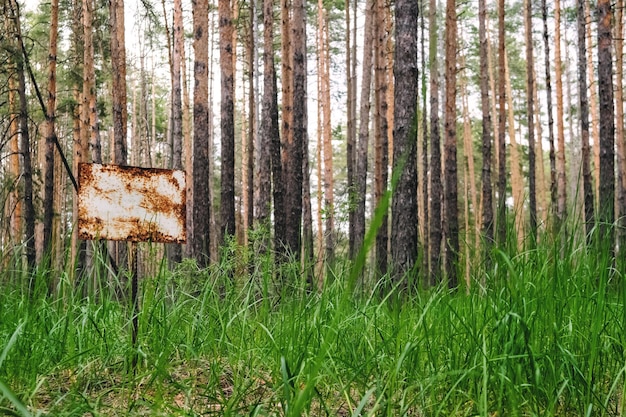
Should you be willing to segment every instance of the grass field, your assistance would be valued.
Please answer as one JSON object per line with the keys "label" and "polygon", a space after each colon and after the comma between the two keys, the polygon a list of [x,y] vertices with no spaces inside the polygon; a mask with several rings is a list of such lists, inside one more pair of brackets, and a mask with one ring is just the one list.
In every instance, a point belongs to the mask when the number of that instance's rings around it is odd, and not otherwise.
{"label": "grass field", "polygon": [[[128,303],[117,300],[106,286],[85,297],[80,289],[74,289],[66,273],[61,273],[57,297],[47,297],[44,284],[29,292],[19,271],[3,271],[0,295],[0,415],[83,416],[149,415],[154,416],[366,416],[610,416],[623,415],[626,372],[626,317],[623,275],[605,255],[575,247],[566,248],[565,256],[549,244],[511,257],[494,250],[489,267],[473,265],[472,286],[451,293],[445,286],[399,294],[396,290],[384,291],[375,283],[350,283],[351,269],[344,264],[329,272],[324,291],[309,291],[303,279],[287,269],[282,273],[289,285],[277,285],[273,263],[260,257],[252,270],[237,274],[239,260],[231,256],[206,271],[185,262],[173,273],[164,268],[140,281],[141,306],[137,347],[131,343],[132,311]],[[45,280],[40,272],[35,281]],[[137,367],[130,366],[137,356]]]}

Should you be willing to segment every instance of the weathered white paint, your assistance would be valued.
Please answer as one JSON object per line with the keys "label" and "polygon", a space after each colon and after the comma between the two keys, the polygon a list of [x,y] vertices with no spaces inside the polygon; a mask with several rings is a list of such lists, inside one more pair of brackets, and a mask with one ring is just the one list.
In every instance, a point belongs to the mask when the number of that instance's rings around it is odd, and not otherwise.
{"label": "weathered white paint", "polygon": [[128,167],[94,164],[80,164],[79,168],[78,219],[79,237],[83,239],[100,239],[126,241],[184,242],[186,238],[185,221],[185,204],[186,200],[185,175],[184,171]]}

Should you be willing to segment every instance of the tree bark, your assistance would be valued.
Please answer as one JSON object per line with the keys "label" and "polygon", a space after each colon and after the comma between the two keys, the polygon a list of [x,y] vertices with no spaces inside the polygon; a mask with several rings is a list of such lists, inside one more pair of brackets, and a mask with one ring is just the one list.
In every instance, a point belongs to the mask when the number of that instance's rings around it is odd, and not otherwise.
{"label": "tree bark", "polygon": [[[36,215],[33,200],[33,176],[31,156],[31,147],[30,136],[28,128],[28,104],[26,92],[26,81],[24,63],[26,57],[22,56],[17,58],[15,63],[18,83],[19,111],[20,151],[22,158],[23,205],[24,244],[27,266],[27,272],[33,273],[36,265],[35,236],[35,220]],[[18,42],[22,42],[21,25],[21,19],[20,12],[16,4],[11,2],[10,6]],[[32,287],[33,282],[28,283]]]}
{"label": "tree bark", "polygon": [[220,51],[221,89],[220,120],[221,142],[221,186],[220,209],[221,219],[220,244],[224,244],[228,236],[234,236],[236,231],[235,210],[235,159],[234,102],[233,29],[231,0],[221,0],[218,2],[219,14]]}
{"label": "tree bark", "polygon": [[557,210],[557,182],[556,159],[556,154],[554,138],[554,123],[552,97],[551,68],[550,47],[548,28],[548,19],[547,0],[542,0],[543,40],[544,38],[544,56],[546,93],[547,103],[548,127],[549,156],[550,164],[550,209],[554,216],[551,223],[556,226],[558,217],[556,216]]}
{"label": "tree bark", "polygon": [[209,172],[210,156],[210,149],[209,142],[211,135],[209,124],[208,92],[209,88],[208,59],[208,34],[208,0],[192,0],[194,36],[193,48],[194,52],[194,81],[193,110],[194,130],[193,153],[193,230],[189,238],[191,243],[193,254],[198,264],[203,267],[210,263],[211,210],[211,202],[209,190],[209,183],[212,179]]}
{"label": "tree bark", "polygon": [[[389,159],[389,131],[387,91],[388,85],[386,62],[387,63],[385,47],[387,38],[386,25],[385,21],[387,14],[382,0],[377,0],[375,12],[375,29],[374,75],[375,113],[374,124],[375,146],[375,196],[375,206],[379,207],[387,190]],[[382,217],[382,222],[377,232],[375,248],[376,257],[376,275],[381,276],[387,273],[389,249],[388,215],[386,211]]]}
{"label": "tree bark", "polygon": [[11,240],[17,248],[22,239],[23,226],[22,221],[23,207],[20,188],[17,184],[20,178],[22,170],[22,165],[20,161],[20,121],[18,89],[18,81],[16,78],[16,71],[9,76],[8,82],[9,86],[8,100],[10,121],[9,123],[10,149],[11,155],[9,160],[10,164],[11,179],[13,186],[9,200],[10,232]]}
{"label": "tree bark", "polygon": [[618,161],[618,187],[617,191],[618,213],[618,242],[622,254],[626,253],[626,164],[626,145],[624,135],[625,128],[624,123],[624,111],[623,78],[624,72],[623,67],[624,63],[623,54],[623,38],[624,34],[623,25],[623,12],[624,2],[620,0],[615,7],[615,53],[616,57],[615,74],[616,85],[615,90],[616,121],[615,136]]}
{"label": "tree bark", "polygon": [[[270,246],[269,235],[272,183],[272,169],[275,162],[280,163],[280,148],[276,160],[272,160],[272,142],[277,139],[278,145],[280,140],[279,131],[276,83],[273,42],[273,0],[264,0],[263,5],[264,33],[263,43],[264,47],[263,56],[263,86],[262,113],[261,117],[256,158],[257,158],[257,174],[256,178],[257,184],[256,220],[262,228],[267,228],[263,238],[262,252],[265,252]],[[276,212],[275,225],[279,224],[279,214]],[[279,179],[275,187],[283,187]]]}
{"label": "tree bark", "polygon": [[534,60],[532,28],[532,0],[526,0],[525,20],[526,32],[526,59],[527,67],[526,71],[527,81],[527,131],[529,147],[528,157],[529,181],[529,204],[530,226],[530,246],[536,247],[537,231],[536,176],[535,143],[535,127],[534,122],[535,109],[534,92],[535,88],[534,79]]}
{"label": "tree bark", "polygon": [[323,143],[323,157],[324,201],[323,210],[325,218],[325,259],[329,266],[333,264],[334,256],[335,236],[334,225],[334,187],[333,164],[332,131],[330,85],[330,59],[328,31],[328,21],[324,7],[323,0],[318,1],[318,21],[320,36],[318,47],[320,76],[321,109],[322,123],[321,123]]}
{"label": "tree bark", "polygon": [[[172,118],[172,127],[170,130],[171,137],[170,142],[172,143],[171,168],[175,170],[182,170],[183,128],[182,101],[181,67],[183,42],[184,42],[182,0],[174,0],[173,19],[173,33],[174,39],[173,46],[171,74],[172,80],[172,102],[171,106]],[[171,268],[182,260],[182,246],[179,244],[167,244],[167,258]]]}
{"label": "tree bark", "polygon": [[[48,92],[46,122],[45,145],[44,182],[44,207],[43,230],[43,259],[46,265],[45,269],[47,272],[52,264],[53,244],[54,196],[55,172],[55,144],[57,140],[56,133],[56,100],[57,87],[56,85],[57,47],[59,16],[59,5],[58,0],[52,0],[51,5],[50,32],[48,63]],[[52,293],[57,284],[53,274],[49,278],[48,286],[49,293]]]}
{"label": "tree bark", "polygon": [[593,52],[594,47],[593,43],[591,26],[592,20],[590,6],[590,1],[585,1],[584,4],[586,43],[588,84],[589,88],[589,101],[591,120],[591,136],[593,140],[593,174],[595,182],[595,194],[596,202],[599,203],[600,185],[600,149],[601,147],[600,140],[599,121],[600,123],[598,89],[592,87],[596,85]]}
{"label": "tree bark", "polygon": [[293,16],[290,37],[292,45],[291,52],[291,60],[293,67],[293,80],[291,102],[293,107],[291,137],[287,137],[285,148],[286,164],[284,164],[285,184],[285,205],[287,218],[285,239],[287,253],[294,256],[296,260],[300,257],[302,248],[302,238],[301,229],[302,225],[303,197],[303,151],[306,131],[306,22],[305,6],[303,0],[293,0]]}
{"label": "tree bark", "polygon": [[437,285],[441,279],[441,253],[442,231],[442,218],[441,207],[443,191],[441,160],[441,149],[439,103],[439,82],[438,59],[437,55],[438,47],[437,4],[437,0],[430,0],[429,19],[429,36],[430,40],[429,51],[430,85],[430,130],[431,152],[430,166],[431,170],[430,179],[431,183],[430,190],[430,245],[429,249],[430,255],[430,285]]}
{"label": "tree bark", "polygon": [[[126,74],[125,30],[124,13],[124,0],[111,0],[110,5],[111,47],[112,82],[112,108],[113,130],[113,163],[117,165],[126,165],[127,161],[127,97]],[[119,268],[127,268],[127,247],[126,242],[114,242],[113,256]]]}
{"label": "tree bark", "polygon": [[560,26],[560,0],[555,0],[555,74],[556,84],[557,116],[557,140],[558,146],[556,158],[557,196],[556,217],[557,221],[556,225],[558,230],[562,227],[566,219],[567,213],[567,198],[565,146],[564,121],[563,113],[564,109],[563,102],[562,73]]}
{"label": "tree bark", "polygon": [[[347,185],[349,203],[348,216],[348,251],[350,259],[355,259],[357,252],[355,245],[355,222],[356,184],[355,177],[356,153],[356,75],[352,68],[354,63],[353,54],[356,50],[353,45],[356,45],[356,38],[351,38],[351,5],[350,0],[345,0],[346,32],[345,31],[346,61],[346,106],[347,126],[346,149]],[[356,4],[356,0],[352,1]]]}
{"label": "tree bark", "polygon": [[445,171],[444,177],[445,185],[444,191],[445,211],[444,232],[446,240],[445,267],[449,289],[458,287],[457,264],[459,253],[458,190],[456,120],[456,66],[457,44],[456,0],[447,0],[446,11],[446,65],[445,78],[446,84],[445,88],[446,94],[444,130],[445,129],[444,161]]}
{"label": "tree bark", "polygon": [[578,80],[579,112],[582,155],[582,168],[584,205],[585,233],[589,238],[594,225],[594,196],[590,158],[590,146],[589,105],[588,101],[586,37],[585,0],[577,0],[578,69]]}
{"label": "tree bark", "polygon": [[[395,280],[410,278],[405,275],[412,271],[417,260],[418,240],[417,213],[417,108],[418,86],[418,34],[416,22],[418,18],[418,2],[409,0],[396,1],[396,39],[394,73],[395,92],[394,97],[394,123],[393,172],[398,179],[392,197],[392,212],[391,251],[393,274]],[[403,286],[407,286],[408,282],[404,281]]]}
{"label": "tree bark", "polygon": [[[482,185],[482,233],[486,245],[491,245],[493,238],[493,198],[491,173],[492,153],[492,124],[490,108],[489,87],[489,73],[488,64],[489,60],[487,31],[486,27],[487,11],[485,0],[479,0],[479,49],[480,61],[479,78],[481,101],[482,127],[481,125],[482,163],[481,181]],[[478,210],[475,206],[473,210]]]}
{"label": "tree bark", "polygon": [[507,184],[506,171],[506,144],[505,140],[506,118],[505,61],[506,57],[505,16],[505,4],[504,0],[498,0],[498,95],[499,99],[498,118],[498,205],[497,225],[497,241],[499,246],[503,248],[506,243],[507,236],[506,182]]}
{"label": "tree bark", "polygon": [[610,248],[613,249],[614,240],[615,174],[614,150],[615,140],[615,114],[614,109],[612,72],[613,68],[612,57],[612,7],[609,0],[598,0],[597,8],[598,14],[598,90],[600,125],[599,123],[600,143],[600,176],[599,205],[600,237],[601,241],[608,242]]}
{"label": "tree bark", "polygon": [[359,128],[356,154],[354,231],[354,241],[355,255],[359,253],[362,249],[365,232],[365,210],[367,182],[368,160],[368,152],[370,132],[370,119],[371,97],[373,48],[374,24],[374,20],[373,16],[375,4],[375,0],[368,0],[365,12],[363,53],[362,62],[362,76],[360,96],[359,117]]}

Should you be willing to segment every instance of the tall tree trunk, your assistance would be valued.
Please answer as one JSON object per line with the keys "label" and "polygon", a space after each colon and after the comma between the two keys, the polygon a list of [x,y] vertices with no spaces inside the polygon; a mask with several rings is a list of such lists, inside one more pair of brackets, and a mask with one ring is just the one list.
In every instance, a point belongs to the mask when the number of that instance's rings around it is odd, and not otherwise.
{"label": "tall tree trunk", "polygon": [[253,227],[254,217],[254,186],[255,150],[254,145],[257,134],[257,119],[256,100],[257,94],[255,86],[256,72],[256,0],[251,0],[250,5],[249,20],[247,54],[248,62],[248,91],[249,89],[248,101],[249,125],[246,137],[246,154],[247,158],[242,165],[247,165],[246,180],[247,186],[246,191],[246,203],[245,230],[246,244],[248,241],[248,230]]}
{"label": "tall tree trunk", "polygon": [[323,166],[322,159],[323,151],[323,126],[322,128],[323,111],[322,107],[326,104],[322,102],[322,82],[321,77],[322,71],[322,57],[319,50],[321,44],[322,34],[322,26],[319,24],[321,11],[323,10],[323,4],[321,8],[318,1],[318,28],[316,41],[318,46],[317,61],[317,69],[318,73],[317,80],[317,93],[319,98],[317,102],[317,147],[316,151],[317,187],[317,191],[316,195],[317,201],[317,211],[316,222],[317,228],[316,245],[317,251],[316,268],[317,282],[323,285],[324,271],[324,238],[323,215],[323,188],[322,184],[323,172]]}
{"label": "tall tree trunk", "polygon": [[529,147],[528,157],[529,169],[529,204],[530,226],[530,243],[532,247],[536,246],[537,230],[536,178],[535,141],[535,123],[534,118],[535,112],[534,91],[535,87],[534,80],[534,60],[532,28],[532,0],[526,0],[525,18],[526,34],[526,60],[527,66],[526,70],[527,82],[527,131]]}
{"label": "tall tree trunk", "polygon": [[[183,26],[183,21],[182,0],[174,0],[173,21],[173,31],[174,39],[173,46],[171,74],[172,80],[172,128],[170,129],[172,148],[172,153],[171,168],[177,170],[182,169],[183,128],[182,99],[181,70],[182,52],[184,39]],[[167,253],[168,261],[171,268],[182,260],[182,246],[179,244],[167,244]]]}
{"label": "tall tree trunk", "polygon": [[590,147],[589,113],[587,75],[586,31],[585,0],[577,0],[577,20],[578,50],[578,84],[580,132],[582,153],[581,157],[582,161],[583,192],[584,200],[585,233],[589,237],[594,225],[594,195],[592,179]]}
{"label": "tall tree trunk", "polygon": [[[112,98],[113,138],[113,163],[117,165],[126,165],[127,161],[127,97],[126,74],[125,30],[124,13],[124,0],[111,0],[110,5],[111,43],[112,85]],[[127,247],[126,242],[115,242],[113,252],[115,261],[120,268],[125,268],[127,263]],[[86,149],[83,154],[86,155]]]}
{"label": "tall tree trunk", "polygon": [[[541,119],[541,102],[539,98],[538,87],[533,90],[534,102],[536,103],[535,110],[536,124],[535,122],[536,132],[536,146],[535,150],[536,166],[536,179],[537,211],[538,223],[544,225],[547,220],[547,215],[548,205],[546,191],[546,182],[544,158],[543,143],[543,131]],[[537,73],[534,69],[533,74],[534,85],[537,87],[538,83]]]}
{"label": "tall tree trunk", "polygon": [[445,172],[444,176],[445,186],[444,191],[445,211],[444,232],[446,240],[446,273],[449,287],[454,288],[458,287],[457,262],[459,254],[458,192],[456,118],[456,66],[457,44],[456,0],[447,0],[446,11],[446,60],[445,85],[446,97],[444,130],[445,128],[444,161]]}
{"label": "tall tree trunk", "polygon": [[557,141],[558,145],[556,162],[557,188],[557,200],[556,215],[557,221],[556,225],[558,230],[562,227],[566,219],[567,213],[566,175],[565,156],[565,147],[564,118],[563,113],[564,109],[563,102],[562,73],[560,26],[560,0],[555,0],[555,69],[556,89],[557,111]]}
{"label": "tall tree trunk", "polygon": [[220,243],[224,243],[227,236],[234,236],[236,224],[235,217],[235,163],[234,98],[233,34],[232,9],[231,0],[222,0],[218,1],[219,15],[220,51],[221,89],[220,122],[221,140],[221,186],[220,209],[221,218]]}
{"label": "tall tree trunk", "polygon": [[9,85],[8,100],[10,121],[9,123],[10,149],[11,155],[9,160],[10,164],[11,180],[13,185],[9,200],[10,220],[10,232],[11,240],[16,248],[21,241],[23,228],[22,222],[23,218],[23,207],[19,184],[17,184],[20,178],[22,170],[22,165],[20,162],[20,115],[19,111],[20,105],[18,102],[19,98],[17,93],[18,89],[18,82],[15,73],[9,76],[8,85]]}
{"label": "tall tree trunk", "polygon": [[498,0],[498,95],[499,99],[498,120],[498,205],[497,225],[497,240],[500,247],[506,246],[507,232],[506,185],[507,181],[506,176],[506,145],[505,141],[506,115],[506,103],[505,74],[506,53],[505,20],[505,4],[504,0]]}
{"label": "tall tree trunk", "polygon": [[[56,85],[57,47],[59,16],[59,5],[58,0],[52,0],[51,5],[50,35],[48,61],[48,92],[46,122],[45,145],[44,182],[44,208],[43,231],[43,260],[47,266],[44,270],[48,270],[52,264],[50,259],[53,253],[53,225],[54,215],[55,153],[55,142],[57,141],[55,124],[56,120],[56,95],[57,89]],[[48,279],[49,293],[52,293],[56,285],[53,273]]]}
{"label": "tall tree trunk", "polygon": [[355,203],[354,226],[354,241],[355,255],[362,250],[363,242],[365,234],[365,210],[367,182],[368,160],[368,152],[370,132],[370,119],[371,97],[373,48],[374,25],[374,20],[373,16],[376,0],[367,0],[365,13],[363,54],[362,61],[362,76],[360,96],[358,142],[357,141],[355,176]]}
{"label": "tall tree trunk", "polygon": [[[479,41],[480,45],[479,50],[480,60],[479,79],[481,99],[482,127],[481,135],[482,153],[482,173],[481,177],[482,187],[482,232],[486,244],[489,245],[493,242],[493,198],[491,172],[492,154],[492,124],[490,108],[489,87],[489,49],[486,24],[487,16],[486,0],[479,0]],[[473,210],[478,210],[475,206]]]}
{"label": "tall tree trunk", "polygon": [[[417,1],[401,0],[396,2],[396,40],[394,72],[395,91],[394,96],[394,125],[393,170],[398,179],[392,197],[392,212],[391,251],[393,274],[395,281],[402,278],[406,280],[410,278],[404,275],[412,271],[417,260],[418,240],[417,213],[417,109],[418,87],[418,32],[416,23],[419,11]],[[407,287],[407,281],[402,286]]]}
{"label": "tall tree trunk", "polygon": [[[19,112],[20,150],[22,157],[23,206],[24,244],[27,265],[27,269],[30,273],[34,272],[36,261],[35,238],[35,212],[33,200],[33,175],[31,157],[31,149],[30,136],[28,128],[28,121],[29,117],[26,90],[26,80],[24,63],[27,57],[23,56],[16,59],[16,70],[18,82]],[[17,4],[10,1],[11,13],[15,27],[14,28],[18,42],[23,43],[21,31],[21,16]],[[34,284],[30,281],[29,285]]]}
{"label": "tall tree trunk", "polygon": [[[346,56],[346,106],[347,126],[346,149],[347,186],[349,203],[348,220],[348,251],[350,259],[355,259],[357,251],[355,244],[355,212],[356,208],[352,205],[356,203],[356,185],[355,176],[356,152],[356,75],[353,69],[353,51],[357,50],[352,46],[356,44],[356,37],[352,38],[351,35],[352,26],[351,19],[351,4],[350,0],[345,0],[346,26],[345,38]],[[356,4],[356,0],[351,1]]]}
{"label": "tall tree trunk", "polygon": [[618,187],[617,191],[618,211],[618,242],[622,254],[626,253],[626,166],[626,145],[624,135],[625,128],[624,123],[624,106],[623,83],[624,70],[623,69],[624,62],[623,55],[623,38],[624,34],[623,25],[623,12],[624,2],[620,0],[615,7],[615,36],[616,72],[615,76],[616,82],[615,94],[616,116],[616,146],[618,158]]}
{"label": "tall tree trunk", "polygon": [[550,192],[551,212],[556,216],[552,221],[556,226],[557,200],[557,182],[556,159],[554,136],[554,123],[552,99],[551,67],[550,46],[548,28],[548,19],[547,0],[542,0],[543,40],[544,38],[545,68],[545,77],[547,105],[548,123],[549,161],[550,159]]}
{"label": "tall tree trunk", "polygon": [[[283,66],[283,93],[286,87],[290,93],[283,105],[291,105],[291,109],[284,107],[283,124],[284,132],[283,136],[284,146],[283,160],[285,217],[289,219],[285,224],[285,240],[284,244],[287,254],[293,256],[297,259],[301,254],[302,234],[301,236],[303,200],[303,148],[304,136],[306,132],[305,120],[306,102],[306,55],[305,28],[305,15],[304,4],[302,0],[296,0],[293,4],[293,13],[292,24],[289,24],[288,9],[283,12],[283,32],[290,32],[287,39],[283,38],[283,46],[290,52],[286,55],[288,64]],[[286,84],[290,78],[292,83]],[[287,6],[283,5],[283,9]]]}
{"label": "tall tree trunk", "polygon": [[599,207],[600,234],[601,240],[609,243],[611,250],[614,245],[614,229],[613,225],[615,217],[614,209],[615,205],[615,160],[614,150],[615,140],[614,136],[615,120],[613,96],[613,87],[612,72],[613,68],[612,57],[612,15],[611,2],[607,0],[598,0],[598,87],[599,109],[600,123],[599,127],[600,137],[600,174]]}
{"label": "tall tree trunk", "polygon": [[430,285],[437,285],[441,279],[441,253],[442,231],[442,211],[441,207],[443,191],[441,160],[441,149],[439,103],[439,92],[438,49],[437,0],[430,0],[429,17],[429,39],[430,97],[430,129],[431,155],[430,166],[431,170],[430,179],[431,183],[430,190],[431,197],[430,202],[430,249]]}
{"label": "tall tree trunk", "polygon": [[[181,63],[182,85],[183,100],[182,107],[182,118],[184,157],[184,166],[186,174],[186,219],[187,241],[184,247],[185,258],[193,258],[193,249],[189,232],[193,228],[193,150],[192,123],[190,107],[191,105],[189,92],[187,62],[187,55],[185,43],[183,41],[181,51]],[[148,142],[145,149],[149,149],[150,146]],[[149,164],[149,158],[146,159]]]}
{"label": "tall tree trunk", "polygon": [[[418,220],[418,226],[422,226],[422,249],[423,253],[422,260],[422,276],[427,278],[430,270],[429,262],[430,262],[428,250],[430,233],[429,224],[429,202],[430,198],[429,181],[429,165],[428,144],[429,140],[428,129],[428,111],[427,106],[428,94],[426,70],[426,54],[425,45],[426,41],[425,30],[425,14],[426,0],[419,0],[420,35],[420,43],[421,65],[422,69],[421,78],[422,124],[421,122],[422,152],[421,158],[422,166],[421,193],[422,197],[422,209],[421,216]],[[417,193],[420,194],[419,188]]]}
{"label": "tall tree trunk", "polygon": [[[386,64],[387,62],[385,49],[387,36],[385,19],[387,15],[383,1],[377,0],[376,4],[374,65],[375,115],[374,123],[375,145],[375,206],[379,207],[387,190],[389,161],[388,110],[387,92],[388,84]],[[376,236],[376,273],[381,276],[387,273],[389,236],[388,227],[388,215],[386,211],[382,218],[382,222]]]}
{"label": "tall tree trunk", "polygon": [[334,248],[335,244],[334,237],[334,188],[333,165],[332,133],[330,83],[330,57],[328,31],[328,20],[324,7],[323,0],[318,1],[318,16],[319,36],[318,47],[320,88],[321,120],[321,128],[323,143],[323,165],[324,199],[323,210],[325,218],[325,259],[328,264],[332,265],[334,258]]}
{"label": "tall tree trunk", "polygon": [[589,80],[588,84],[589,88],[589,101],[591,117],[591,136],[593,140],[593,151],[594,155],[593,174],[595,182],[595,195],[598,200],[595,202],[599,204],[600,182],[600,150],[602,145],[600,143],[600,132],[599,125],[600,119],[598,99],[598,90],[591,87],[596,86],[593,51],[594,47],[592,37],[592,31],[591,27],[592,21],[590,6],[590,1],[584,1],[586,41],[587,63],[587,72]]}
{"label": "tall tree trunk", "polygon": [[[280,140],[279,133],[276,81],[273,42],[273,0],[263,0],[263,19],[264,24],[263,41],[264,48],[263,53],[263,89],[262,110],[256,155],[257,159],[257,173],[256,177],[257,185],[256,219],[260,226],[267,229],[263,235],[262,252],[268,250],[270,246],[269,238],[272,180],[272,171],[274,162],[280,163],[280,148],[276,160],[272,159],[272,142],[276,139]],[[282,220],[276,214],[275,224]],[[282,186],[279,179],[279,183],[274,186]]]}
{"label": "tall tree trunk", "polygon": [[208,57],[208,37],[209,33],[208,16],[208,0],[192,0],[194,35],[194,85],[193,108],[194,132],[193,151],[194,155],[193,162],[193,230],[189,238],[192,246],[193,255],[200,266],[206,266],[210,261],[211,209],[211,202],[208,184],[211,180],[209,163],[211,155],[209,142],[211,135],[209,124],[208,92],[209,88]]}

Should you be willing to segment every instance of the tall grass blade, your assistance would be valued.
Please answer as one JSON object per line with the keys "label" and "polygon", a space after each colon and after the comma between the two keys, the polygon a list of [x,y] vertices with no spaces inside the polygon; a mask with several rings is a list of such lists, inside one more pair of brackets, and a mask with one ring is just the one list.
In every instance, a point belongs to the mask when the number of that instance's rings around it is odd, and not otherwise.
{"label": "tall grass blade", "polygon": [[18,412],[17,416],[26,417],[31,417],[32,414],[28,411],[27,407],[24,404],[12,391],[1,379],[0,382],[0,392],[15,408]]}

